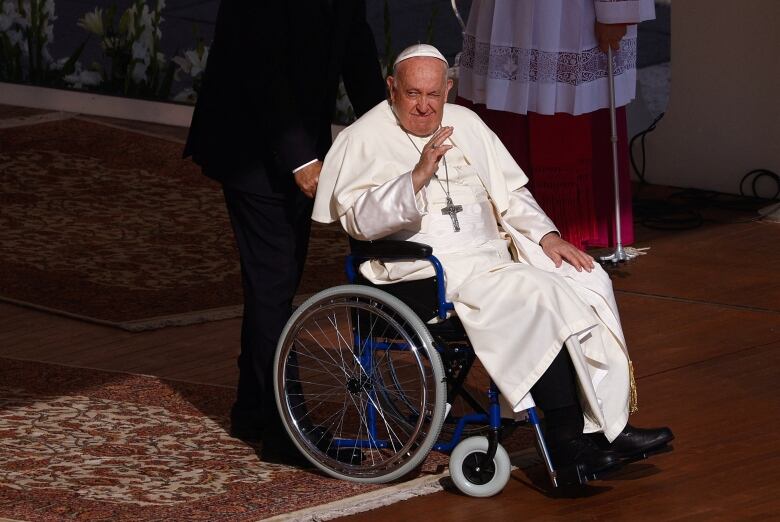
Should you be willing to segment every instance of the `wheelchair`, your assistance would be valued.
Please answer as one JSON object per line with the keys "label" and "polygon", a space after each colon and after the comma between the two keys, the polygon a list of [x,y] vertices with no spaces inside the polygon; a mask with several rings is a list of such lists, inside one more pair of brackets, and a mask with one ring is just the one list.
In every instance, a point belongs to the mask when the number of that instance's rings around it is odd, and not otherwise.
{"label": "wheelchair", "polygon": [[[449,469],[454,485],[469,496],[486,497],[499,493],[509,480],[511,469],[509,455],[500,442],[502,431],[498,389],[491,381],[486,391],[487,407],[463,385],[476,357],[451,302],[446,302],[443,268],[429,246],[414,242],[383,240],[370,242],[351,240],[351,252],[345,261],[349,284],[330,288],[313,295],[296,309],[281,334],[274,363],[274,392],[283,423],[294,444],[313,465],[332,477],[363,483],[382,483],[396,480],[415,470],[432,450],[450,452]],[[432,264],[436,274],[434,278],[375,286],[361,276],[357,268],[364,260],[392,261],[426,260]],[[538,449],[554,488],[563,477],[553,466],[534,407],[525,411],[536,438]],[[577,475],[574,479],[584,484],[589,478]]]}

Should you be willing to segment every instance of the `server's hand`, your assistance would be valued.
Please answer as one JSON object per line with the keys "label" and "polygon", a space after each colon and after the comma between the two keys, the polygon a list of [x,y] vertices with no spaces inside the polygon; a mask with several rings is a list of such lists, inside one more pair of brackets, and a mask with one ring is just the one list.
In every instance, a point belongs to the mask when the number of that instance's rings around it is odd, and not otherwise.
{"label": "server's hand", "polygon": [[618,23],[620,24],[604,24],[596,21],[595,26],[595,33],[599,48],[602,52],[607,53],[609,46],[615,51],[619,50],[620,42],[626,33],[628,24]]}

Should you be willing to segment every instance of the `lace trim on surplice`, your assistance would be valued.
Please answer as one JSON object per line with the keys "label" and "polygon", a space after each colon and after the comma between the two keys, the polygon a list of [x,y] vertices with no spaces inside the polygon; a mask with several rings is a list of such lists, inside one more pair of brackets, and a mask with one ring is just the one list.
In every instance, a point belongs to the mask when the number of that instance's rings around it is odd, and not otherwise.
{"label": "lace trim on surplice", "polygon": [[[563,83],[576,86],[607,77],[607,55],[596,47],[578,52],[548,52],[517,47],[493,45],[483,42],[477,42],[475,36],[465,34],[460,63],[461,67],[473,70],[474,74],[492,79],[525,82],[552,83]],[[614,75],[618,76],[624,72],[635,68],[637,51],[636,38],[622,38],[619,52],[614,53]]]}

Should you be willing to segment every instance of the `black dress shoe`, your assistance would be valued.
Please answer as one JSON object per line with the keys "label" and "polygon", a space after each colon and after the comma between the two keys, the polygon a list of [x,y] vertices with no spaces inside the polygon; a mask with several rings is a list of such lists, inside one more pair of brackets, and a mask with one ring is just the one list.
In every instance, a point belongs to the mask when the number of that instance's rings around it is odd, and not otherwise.
{"label": "black dress shoe", "polygon": [[599,448],[611,450],[619,455],[621,459],[630,460],[646,458],[648,454],[661,449],[674,439],[672,431],[667,427],[646,429],[644,428],[637,428],[628,424],[611,444],[607,440],[602,434],[591,434],[589,435]]}
{"label": "black dress shoe", "polygon": [[559,478],[559,484],[585,483],[589,480],[597,479],[598,475],[608,470],[617,469],[622,463],[621,459],[618,454],[609,450],[603,450],[598,448],[588,436],[581,435],[573,439],[550,444],[549,450],[553,465]]}
{"label": "black dress shoe", "polygon": [[252,409],[239,409],[234,405],[231,411],[230,418],[230,436],[248,442],[259,442],[262,437],[264,429],[264,418],[260,411]]}
{"label": "black dress shoe", "polygon": [[341,462],[354,465],[359,465],[364,459],[363,453],[359,448],[343,447],[339,447],[333,444],[333,434],[328,430],[322,426],[302,427],[302,432],[307,439],[315,445],[318,449],[332,458]]}
{"label": "black dress shoe", "polygon": [[243,425],[235,423],[231,423],[230,429],[229,433],[231,437],[244,441],[252,443],[254,442],[258,442],[262,439],[263,431],[262,427],[247,425]]}
{"label": "black dress shoe", "polygon": [[333,437],[332,433],[322,426],[301,426],[301,433],[322,452],[327,452],[331,445]]}
{"label": "black dress shoe", "polygon": [[309,468],[313,467],[311,463],[290,440],[285,433],[284,435],[278,434],[271,435],[267,434],[262,438],[261,459],[264,462],[280,464],[301,468]]}

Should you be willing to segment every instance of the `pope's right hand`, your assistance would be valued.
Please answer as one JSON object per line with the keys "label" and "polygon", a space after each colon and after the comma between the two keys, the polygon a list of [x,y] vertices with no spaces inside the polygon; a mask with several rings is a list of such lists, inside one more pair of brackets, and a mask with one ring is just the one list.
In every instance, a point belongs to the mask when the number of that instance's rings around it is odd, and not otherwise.
{"label": "pope's right hand", "polygon": [[322,161],[317,160],[294,173],[294,179],[300,190],[309,198],[314,198],[316,191],[321,170],[323,165]]}
{"label": "pope's right hand", "polygon": [[412,176],[415,192],[427,184],[437,171],[441,160],[445,153],[454,146],[443,144],[453,134],[454,127],[441,127],[433,134],[421,151],[420,159],[412,171]]}

